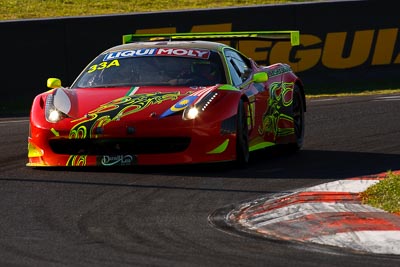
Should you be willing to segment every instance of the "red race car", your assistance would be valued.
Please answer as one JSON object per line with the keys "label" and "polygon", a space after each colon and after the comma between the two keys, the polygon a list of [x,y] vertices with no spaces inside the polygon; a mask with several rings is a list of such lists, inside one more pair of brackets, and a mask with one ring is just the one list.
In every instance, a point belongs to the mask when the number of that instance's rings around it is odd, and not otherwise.
{"label": "red race car", "polygon": [[178,164],[235,161],[245,165],[249,160],[250,152],[279,144],[287,144],[295,150],[302,148],[304,133],[304,113],[306,109],[303,84],[287,64],[278,63],[268,66],[261,66],[232,47],[218,41],[223,40],[259,39],[268,40],[290,40],[292,45],[299,45],[299,31],[279,31],[271,32],[252,32],[149,34],[132,34],[123,36],[124,44],[110,48],[99,55],[87,66],[70,87],[62,87],[60,79],[48,78],[48,87],[53,89],[36,96],[33,102],[30,117],[30,130],[28,140],[28,166],[117,166]]}

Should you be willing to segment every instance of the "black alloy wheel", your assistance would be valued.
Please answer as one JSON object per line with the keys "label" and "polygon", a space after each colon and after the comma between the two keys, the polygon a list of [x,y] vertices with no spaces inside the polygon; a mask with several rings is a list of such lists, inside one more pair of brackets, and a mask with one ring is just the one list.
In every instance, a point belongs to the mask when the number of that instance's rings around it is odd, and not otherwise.
{"label": "black alloy wheel", "polygon": [[301,149],[303,145],[304,140],[305,124],[305,118],[304,114],[305,110],[305,106],[304,99],[301,93],[300,88],[296,85],[295,85],[293,93],[293,97],[292,110],[293,112],[294,130],[296,138],[296,142],[292,144],[291,143],[292,149],[296,151]]}

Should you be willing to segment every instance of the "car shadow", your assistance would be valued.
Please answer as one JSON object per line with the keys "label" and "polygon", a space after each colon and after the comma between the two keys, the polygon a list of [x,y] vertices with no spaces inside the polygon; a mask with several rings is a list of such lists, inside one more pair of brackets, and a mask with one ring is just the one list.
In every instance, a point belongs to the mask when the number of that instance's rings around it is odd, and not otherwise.
{"label": "car shadow", "polygon": [[121,167],[77,167],[73,168],[69,167],[43,168],[42,170],[52,171],[93,172],[111,173],[154,174],[169,176],[208,177],[231,178],[253,178],[263,179],[268,178],[291,179],[343,179],[362,176],[378,174],[392,170],[400,170],[400,155],[390,154],[337,151],[309,150],[301,150],[295,153],[291,153],[281,148],[277,147],[251,153],[251,161],[245,167],[240,167],[234,162],[203,164],[177,165],[169,166],[143,166]]}
{"label": "car shadow", "polygon": [[290,153],[281,149],[269,149],[271,150],[259,151],[252,153],[250,162],[245,168],[237,167],[234,163],[216,164],[209,164],[194,166],[182,166],[180,169],[168,167],[167,169],[161,167],[159,170],[165,174],[172,173],[175,175],[200,176],[214,176],[228,178],[254,178],[305,179],[343,179],[362,176],[372,175],[393,170],[400,170],[400,155],[392,154],[369,153],[338,151],[306,150],[302,150],[295,153]]}

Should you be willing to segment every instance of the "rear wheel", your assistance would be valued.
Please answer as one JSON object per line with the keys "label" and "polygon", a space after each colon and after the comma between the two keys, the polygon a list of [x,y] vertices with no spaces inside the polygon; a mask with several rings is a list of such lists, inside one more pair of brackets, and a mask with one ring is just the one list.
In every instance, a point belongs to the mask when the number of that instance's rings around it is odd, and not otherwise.
{"label": "rear wheel", "polygon": [[243,100],[240,100],[238,107],[237,117],[236,134],[236,152],[237,156],[236,159],[238,164],[242,166],[247,164],[249,161],[250,154],[249,149],[248,132],[247,117]]}
{"label": "rear wheel", "polygon": [[292,108],[293,112],[294,130],[296,138],[296,142],[292,144],[291,143],[291,148],[296,151],[302,148],[304,140],[305,122],[304,114],[305,108],[304,98],[303,97],[299,87],[296,84],[293,93],[293,99]]}

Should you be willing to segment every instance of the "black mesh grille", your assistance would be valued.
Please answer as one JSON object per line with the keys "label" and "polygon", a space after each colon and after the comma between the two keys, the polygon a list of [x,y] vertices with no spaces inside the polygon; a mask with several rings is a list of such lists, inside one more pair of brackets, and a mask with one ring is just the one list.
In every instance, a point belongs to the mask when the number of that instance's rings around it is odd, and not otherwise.
{"label": "black mesh grille", "polygon": [[50,146],[54,153],[60,154],[81,155],[116,155],[128,153],[133,154],[152,154],[171,153],[184,151],[190,145],[190,138],[186,137],[169,137],[165,138],[143,138],[109,139],[54,139],[49,141]]}
{"label": "black mesh grille", "polygon": [[233,116],[221,122],[221,126],[220,133],[223,134],[231,134],[236,132],[236,119],[237,121],[236,115]]}

